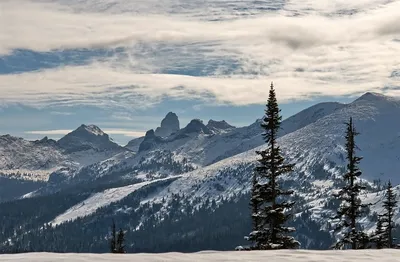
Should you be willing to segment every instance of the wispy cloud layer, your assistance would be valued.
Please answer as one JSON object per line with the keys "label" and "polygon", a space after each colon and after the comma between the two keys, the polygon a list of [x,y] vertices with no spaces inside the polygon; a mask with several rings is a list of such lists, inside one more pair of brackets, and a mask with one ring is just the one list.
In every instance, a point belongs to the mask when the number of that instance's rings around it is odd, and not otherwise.
{"label": "wispy cloud layer", "polygon": [[[285,4],[274,1],[264,1],[264,6],[255,7],[248,1],[239,2],[218,0],[210,1],[138,1],[133,4],[129,1],[116,0],[28,1],[2,1],[2,13],[0,23],[9,25],[0,29],[0,55],[10,55],[16,48],[45,52],[68,49],[109,49],[122,48],[122,52],[99,59],[93,57],[84,65],[63,66],[29,73],[0,75],[1,100],[39,105],[64,104],[92,104],[102,106],[132,106],[134,100],[137,107],[151,106],[168,97],[176,99],[196,99],[216,103],[243,105],[264,102],[270,81],[276,82],[281,100],[304,99],[325,95],[336,96],[359,94],[366,91],[377,91],[400,85],[400,78],[390,77],[400,66],[400,42],[393,40],[400,37],[400,1],[376,1],[368,0],[346,1],[289,1]],[[207,17],[206,6],[209,10]]]}
{"label": "wispy cloud layer", "polygon": [[47,135],[65,135],[71,132],[73,130],[63,130],[59,129],[61,130],[45,130],[37,131],[39,130],[31,131],[27,131],[24,133],[28,134],[32,134]]}

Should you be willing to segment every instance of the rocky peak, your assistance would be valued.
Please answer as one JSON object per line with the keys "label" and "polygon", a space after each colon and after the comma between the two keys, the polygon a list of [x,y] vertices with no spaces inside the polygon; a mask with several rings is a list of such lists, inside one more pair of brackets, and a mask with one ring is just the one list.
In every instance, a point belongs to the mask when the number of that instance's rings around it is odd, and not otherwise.
{"label": "rocky peak", "polygon": [[155,133],[153,129],[149,130],[148,130],[145,135],[145,139],[154,138],[155,137]]}
{"label": "rocky peak", "polygon": [[55,140],[51,139],[49,139],[46,135],[45,137],[39,140],[34,141],[34,143],[43,145],[47,145],[56,146],[57,144],[57,142]]}
{"label": "rocky peak", "polygon": [[9,143],[16,141],[21,140],[23,139],[19,138],[9,135],[11,134],[8,134],[0,136],[0,140],[2,140],[6,142],[11,142]]}
{"label": "rocky peak", "polygon": [[180,129],[180,125],[178,117],[175,113],[171,112],[169,112],[161,122],[161,126],[156,129],[154,133],[155,133],[156,136],[162,137],[166,137],[176,132]]}
{"label": "rocky peak", "polygon": [[103,132],[98,126],[94,125],[85,125],[83,124],[75,130],[79,132],[87,132],[94,135],[98,136],[102,136],[106,135],[109,136]]}
{"label": "rocky peak", "polygon": [[369,101],[373,102],[378,101],[388,100],[389,97],[379,93],[373,92],[368,92],[364,94],[354,101]]}
{"label": "rocky peak", "polygon": [[210,129],[215,130],[223,130],[232,129],[236,127],[229,124],[224,120],[220,121],[216,121],[211,119],[212,120],[209,120],[206,126],[207,127]]}
{"label": "rocky peak", "polygon": [[159,137],[155,135],[155,131],[152,129],[147,131],[143,140],[140,144],[139,147],[138,152],[149,150],[154,146],[159,143],[163,141],[162,138]]}
{"label": "rocky peak", "polygon": [[204,125],[203,121],[199,119],[193,119],[186,127],[182,129],[183,133],[187,133],[185,134],[192,133],[201,133],[201,132],[205,134],[212,134],[212,133],[208,127]]}
{"label": "rocky peak", "polygon": [[73,131],[69,133],[63,137],[57,142],[59,146],[65,149],[70,152],[92,149],[99,150],[105,150],[116,149],[120,147],[120,146],[113,142],[111,140],[107,134],[103,132],[100,128],[94,125],[85,125],[83,124]]}

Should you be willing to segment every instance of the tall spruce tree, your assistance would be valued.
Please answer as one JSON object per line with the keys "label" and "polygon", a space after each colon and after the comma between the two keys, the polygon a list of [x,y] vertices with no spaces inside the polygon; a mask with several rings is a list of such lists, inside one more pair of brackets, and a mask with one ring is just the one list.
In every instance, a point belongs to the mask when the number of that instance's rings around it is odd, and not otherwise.
{"label": "tall spruce tree", "polygon": [[286,190],[282,188],[279,179],[282,175],[293,172],[294,164],[285,164],[285,160],[281,153],[281,149],[276,142],[282,119],[278,105],[275,90],[273,84],[271,83],[268,100],[263,121],[261,125],[265,131],[263,137],[267,145],[267,149],[255,152],[261,157],[253,175],[252,195],[250,204],[252,208],[253,230],[247,238],[254,243],[254,249],[286,249],[299,247],[300,243],[289,234],[296,230],[285,225],[291,217],[290,210],[295,203],[284,199],[293,194],[293,190]]}
{"label": "tall spruce tree", "polygon": [[116,253],[117,249],[117,244],[116,229],[115,222],[116,221],[112,220],[112,228],[111,232],[110,247],[110,252],[112,253]]}
{"label": "tall spruce tree", "polygon": [[345,146],[346,150],[346,159],[348,160],[347,169],[347,173],[344,174],[345,185],[335,196],[342,201],[340,206],[334,219],[339,219],[339,222],[335,230],[336,232],[340,231],[341,236],[337,243],[332,247],[338,249],[348,248],[355,249],[360,249],[365,248],[365,244],[367,236],[362,230],[361,227],[357,221],[364,213],[367,205],[361,203],[360,195],[363,190],[365,190],[365,186],[361,185],[360,177],[362,173],[358,166],[363,157],[356,156],[356,151],[357,147],[355,143],[355,137],[359,134],[355,128],[351,117],[349,121],[346,125],[346,142]]}
{"label": "tall spruce tree", "polygon": [[385,202],[384,200],[383,205],[385,212],[382,216],[382,222],[386,224],[385,231],[385,235],[387,243],[387,247],[389,248],[393,248],[393,240],[392,233],[395,226],[393,222],[394,214],[395,209],[397,206],[396,194],[393,192],[393,188],[391,182],[389,181],[387,186],[386,193],[385,198],[386,196]]}

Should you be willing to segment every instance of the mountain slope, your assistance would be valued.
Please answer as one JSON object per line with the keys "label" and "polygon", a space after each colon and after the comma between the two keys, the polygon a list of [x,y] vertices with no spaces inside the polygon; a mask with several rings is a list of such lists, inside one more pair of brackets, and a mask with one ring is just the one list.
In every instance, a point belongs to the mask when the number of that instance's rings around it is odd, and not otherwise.
{"label": "mountain slope", "polygon": [[[149,131],[145,137],[132,140],[127,147],[138,152],[138,154],[127,160],[128,165],[136,165],[139,158],[148,157],[152,154],[158,154],[161,152],[169,152],[174,155],[176,159],[185,159],[194,166],[203,167],[254,148],[264,143],[261,135],[263,131],[260,126],[260,119],[248,126],[236,128],[223,121],[210,120],[206,126],[200,119],[194,119],[185,127],[179,130],[167,137],[162,138],[157,136],[156,132]],[[321,103],[304,110],[293,116],[283,121],[281,135],[292,132],[314,122],[323,117],[332,113],[346,105],[338,103]]]}
{"label": "mountain slope", "polygon": [[57,141],[50,139],[46,137],[41,140],[30,141],[20,138],[13,137],[9,135],[0,136],[0,173],[21,177],[21,174],[25,179],[42,180],[48,180],[50,176],[55,176],[59,178],[72,176],[81,168],[110,158],[117,154],[128,150],[121,147],[115,143],[99,127],[92,125],[82,125],[78,128]]}
{"label": "mountain slope", "polygon": [[59,163],[66,160],[66,156],[62,152],[62,151],[56,144],[54,140],[49,140],[45,139],[38,141],[28,141],[21,138],[17,138],[9,135],[0,136],[0,171],[7,174],[18,173],[27,173],[26,178],[35,180],[37,179],[42,180],[46,180],[49,174],[58,167]]}
{"label": "mountain slope", "polygon": [[[327,207],[332,199],[332,192],[338,189],[342,182],[341,176],[345,168],[344,153],[344,124],[351,115],[357,128],[362,133],[356,140],[364,159],[360,166],[364,173],[363,177],[368,180],[368,187],[371,193],[370,198],[379,191],[379,188],[373,185],[372,181],[379,178],[383,180],[391,179],[397,185],[400,181],[397,175],[393,175],[400,168],[400,162],[396,161],[400,153],[400,147],[390,147],[395,143],[399,142],[398,132],[400,128],[400,124],[391,124],[395,116],[400,116],[400,101],[387,97],[382,97],[375,94],[366,94],[352,103],[340,108],[310,124],[278,139],[280,145],[289,162],[296,163],[295,173],[283,179],[297,192],[296,199],[302,203],[303,209],[298,209],[299,215],[307,209],[315,220],[320,220],[334,210]],[[264,145],[259,147],[220,161],[208,166],[187,173],[144,201],[153,204],[160,203],[166,199],[173,199],[174,194],[184,195],[185,201],[193,202],[197,199],[212,199],[217,200],[221,198],[227,199],[249,192],[252,171],[256,162],[255,150],[263,149]],[[379,163],[384,163],[389,160],[391,165],[380,166]],[[165,213],[167,209],[160,209],[160,214]],[[378,200],[373,197],[371,201]],[[399,213],[396,219],[400,219]]]}
{"label": "mountain slope", "polygon": [[[289,182],[295,179],[299,185],[303,186],[303,196],[313,200],[317,200],[329,193],[334,187],[335,180],[340,181],[339,173],[343,171],[344,165],[344,123],[352,115],[357,126],[359,125],[361,132],[365,132],[367,137],[373,130],[389,136],[392,131],[385,132],[385,122],[380,123],[376,126],[370,121],[375,118],[384,120],[394,113],[400,115],[400,110],[397,103],[390,100],[379,102],[366,100],[362,97],[347,106],[339,104],[328,104],[328,110],[320,111],[324,104],[311,107],[315,110],[306,110],[298,113],[306,119],[300,123],[306,123],[312,119],[317,119],[313,123],[281,137],[278,141],[288,161],[296,163],[296,172]],[[215,198],[222,197],[229,198],[236,194],[243,194],[249,190],[251,173],[257,158],[254,151],[263,149],[264,145],[258,147],[198,169],[183,175],[148,201],[157,202],[174,194],[184,194],[189,201],[198,198]],[[358,144],[361,149],[370,147],[369,140],[374,140],[376,134],[372,132],[372,137],[361,140]],[[195,130],[204,136],[202,123],[197,121],[195,124],[191,124],[189,130]],[[294,125],[301,126],[296,120],[301,118],[292,117],[286,126],[292,129]],[[360,168],[369,169],[371,161],[363,161]],[[367,172],[365,177],[371,180],[375,178],[374,174]],[[189,136],[182,139],[188,139],[185,145],[194,143]],[[175,136],[189,133],[186,128]],[[376,155],[377,161],[383,161],[383,157]],[[205,150],[200,147],[194,146],[195,150]],[[328,111],[332,114],[323,114]],[[371,115],[371,111],[376,113]]]}
{"label": "mountain slope", "polygon": [[180,176],[176,176],[174,177],[164,178],[130,185],[116,188],[111,188],[98,193],[94,194],[80,203],[70,208],[64,213],[58,216],[51,222],[53,225],[57,225],[67,221],[75,219],[79,217],[83,217],[91,214],[99,208],[109,205],[114,202],[117,202],[132,193],[139,189],[152,183],[156,183],[160,181],[177,179],[176,178]]}
{"label": "mountain slope", "polygon": [[344,165],[344,123],[348,121],[351,116],[360,135],[355,139],[360,150],[359,154],[364,157],[364,161],[362,161],[360,166],[364,173],[364,177],[370,180],[379,178],[383,180],[391,179],[396,184],[400,183],[400,177],[395,174],[400,167],[399,159],[400,155],[399,147],[400,143],[400,122],[394,120],[400,116],[400,101],[393,98],[371,93],[367,93],[352,103],[341,109],[303,128],[284,136],[280,141],[283,150],[290,158],[298,162],[297,167],[302,170],[306,170],[311,166],[322,165],[328,167],[330,163],[335,163],[335,165]]}
{"label": "mountain slope", "polygon": [[[201,121],[193,120],[184,128],[176,130],[179,126],[179,120],[175,113],[169,112],[163,120],[159,130],[167,130],[167,136],[162,138],[153,138],[144,142],[145,137],[135,139],[129,142],[125,149],[114,143],[99,127],[92,125],[82,125],[56,142],[50,139],[45,139],[33,142],[5,136],[0,143],[0,153],[3,157],[0,163],[0,169],[5,173],[14,173],[18,172],[31,173],[43,180],[47,180],[51,173],[50,180],[58,183],[68,178],[68,181],[80,172],[96,173],[104,175],[109,174],[109,170],[130,170],[140,163],[143,157],[150,158],[155,155],[159,155],[163,152],[170,153],[177,162],[184,161],[195,167],[202,167],[253,148],[263,144],[261,137],[262,132],[258,121],[246,127],[235,128],[224,121],[210,120],[206,126]],[[283,121],[282,128],[282,134],[286,134],[304,126],[334,111],[342,105],[337,103],[322,103],[301,112]],[[126,154],[127,149],[133,153],[141,151],[140,154]],[[104,170],[101,170],[105,160],[107,164]],[[116,158],[122,161],[115,161],[116,154],[123,154]],[[158,172],[159,168],[155,168],[154,172]],[[81,172],[82,167],[88,168]],[[94,179],[99,176],[95,175]]]}

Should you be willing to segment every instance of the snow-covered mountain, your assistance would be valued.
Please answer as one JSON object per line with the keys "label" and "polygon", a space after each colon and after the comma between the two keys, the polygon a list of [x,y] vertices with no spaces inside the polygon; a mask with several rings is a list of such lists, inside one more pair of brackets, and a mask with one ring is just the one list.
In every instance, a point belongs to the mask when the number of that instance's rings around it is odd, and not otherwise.
{"label": "snow-covered mountain", "polygon": [[108,134],[104,133],[100,128],[94,125],[85,125],[83,124],[75,130],[69,133],[57,141],[59,146],[64,149],[69,153],[80,151],[88,150],[92,149],[97,151],[114,150],[118,149],[121,147],[109,138]]}
{"label": "snow-covered mountain", "polygon": [[140,144],[141,144],[144,139],[144,135],[143,137],[140,137],[130,140],[126,146],[125,147],[134,152],[138,152]]}
{"label": "snow-covered mountain", "polygon": [[[296,211],[299,215],[307,211],[313,219],[321,223],[321,228],[325,226],[326,219],[333,211],[335,207],[330,204],[332,200],[332,193],[338,189],[342,182],[341,175],[345,169],[344,142],[345,122],[352,116],[360,135],[355,139],[360,150],[359,154],[364,157],[361,166],[370,193],[364,197],[367,202],[379,202],[382,198],[382,188],[372,182],[378,179],[385,181],[389,179],[396,184],[400,184],[400,179],[396,172],[400,169],[399,152],[400,135],[400,123],[393,120],[400,116],[400,101],[393,98],[372,93],[368,93],[348,105],[328,103],[318,105],[301,112],[297,115],[288,119],[283,126],[293,128],[293,132],[283,135],[278,141],[289,162],[296,163],[295,172],[290,176],[286,177],[285,181],[295,189],[297,200],[302,203]],[[217,145],[205,141],[214,139],[215,136],[223,140],[226,136],[213,134],[200,120],[193,120],[190,124],[166,140],[155,136],[152,131],[150,135],[153,142],[149,147],[174,149],[178,153],[189,155],[193,154],[192,159],[196,160],[195,155],[200,155],[209,161],[202,162],[204,167],[199,166],[196,170],[186,173],[140,203],[154,205],[168,199],[173,199],[173,195],[184,195],[186,200],[193,203],[198,199],[213,199],[217,201],[222,198],[227,199],[249,192],[251,175],[256,161],[255,150],[263,149],[264,145],[251,149],[209,165],[212,161],[207,153],[231,143],[228,141],[222,141]],[[379,208],[371,208],[370,217],[364,218],[365,227],[373,227],[373,212],[380,211]],[[168,207],[164,207],[158,211],[161,216],[167,214]],[[110,203],[115,201],[107,196],[107,189],[104,193],[104,198]],[[260,133],[255,132],[251,139],[255,139]],[[116,195],[119,190],[125,191],[124,187],[114,191]],[[103,193],[99,192],[96,197],[100,198]],[[300,115],[308,120],[301,121]],[[251,127],[238,129],[244,131]],[[395,218],[400,221],[400,214]]]}
{"label": "snow-covered mountain", "polygon": [[7,174],[16,174],[14,173],[24,174],[25,179],[36,179],[47,180],[52,173],[63,174],[68,176],[76,172],[83,167],[108,159],[119,153],[128,151],[115,143],[98,127],[94,125],[82,125],[75,130],[71,132],[57,141],[50,139],[46,137],[40,140],[30,141],[21,138],[17,138],[10,135],[5,135],[0,137],[0,173]]}
{"label": "snow-covered mountain", "polygon": [[32,174],[32,179],[46,179],[48,173],[57,168],[60,163],[66,160],[66,156],[62,152],[62,151],[56,143],[56,141],[45,138],[41,140],[33,141],[29,141],[9,135],[0,136],[0,172],[5,173],[21,173]]}
{"label": "snow-covered mountain", "polygon": [[[118,171],[125,176],[135,176],[141,173],[139,166],[143,166],[143,158],[152,159],[161,154],[169,156],[156,161],[153,170],[149,170],[150,164],[144,171],[153,173],[152,177],[158,177],[167,175],[175,175],[176,168],[168,174],[162,166],[167,161],[172,161],[182,166],[181,170],[188,170],[209,165],[218,161],[264,144],[261,137],[262,130],[258,120],[249,126],[236,128],[225,121],[209,120],[206,126],[200,119],[194,119],[186,126],[181,129],[178,117],[175,113],[169,112],[161,122],[160,127],[147,132],[146,136],[133,139],[124,148],[113,142],[111,138],[98,127],[94,125],[82,125],[57,141],[45,138],[34,142],[8,136],[3,136],[0,142],[0,153],[4,155],[0,164],[0,169],[4,173],[32,173],[34,177],[46,180],[50,177],[51,182],[69,181],[75,177],[94,179]],[[337,103],[322,103],[307,109],[283,121],[281,135],[288,133],[307,125],[345,105]],[[191,168],[183,167],[190,164]]]}
{"label": "snow-covered mountain", "polygon": [[[257,158],[255,151],[265,147],[261,138],[260,119],[246,127],[236,128],[225,122],[209,121],[206,126],[200,119],[193,119],[188,125],[165,137],[157,136],[153,130],[148,131],[135,152],[128,150],[123,151],[75,170],[69,167],[61,170],[62,176],[70,176],[70,184],[79,194],[70,201],[64,202],[65,207],[45,216],[47,222],[62,223],[72,219],[65,227],[73,227],[83,220],[75,220],[86,215],[85,221],[96,221],[107,215],[123,214],[131,216],[134,209],[134,217],[129,226],[133,232],[146,230],[146,225],[155,224],[163,225],[165,219],[181,214],[187,217],[186,208],[203,208],[208,207],[216,212],[230,201],[242,201],[249,191],[252,172]],[[342,174],[345,169],[345,160],[344,141],[345,123],[351,116],[360,135],[355,138],[359,149],[358,154],[364,157],[360,165],[368,190],[367,194],[362,196],[365,202],[378,204],[370,208],[370,213],[361,220],[367,230],[372,230],[375,224],[376,214],[381,212],[380,202],[383,196],[382,184],[389,179],[397,186],[400,182],[397,172],[400,168],[400,123],[396,120],[400,115],[400,101],[394,98],[368,92],[350,104],[322,103],[311,107],[283,121],[282,128],[278,142],[288,161],[296,164],[294,173],[283,178],[286,185],[292,187],[297,194],[293,197],[298,203],[294,211],[298,219],[311,219],[316,224],[317,230],[327,231],[333,226],[329,219],[338,205],[331,195],[343,184]],[[30,143],[59,145],[53,141],[43,140]],[[315,242],[309,240],[305,247],[316,246]],[[308,239],[308,230],[302,232],[303,239]],[[396,221],[400,222],[400,214],[396,214]],[[394,189],[400,194],[400,186]],[[36,194],[29,194],[25,197],[32,197]],[[177,200],[182,207],[176,207]],[[178,216],[175,223],[181,223]]]}
{"label": "snow-covered mountain", "polygon": [[[195,167],[204,167],[221,160],[252,149],[264,143],[261,135],[263,131],[260,126],[260,120],[255,121],[253,124],[243,127],[235,127],[224,121],[209,120],[206,126],[201,119],[194,119],[181,129],[165,137],[157,136],[157,131],[149,130],[144,137],[135,139],[130,142],[127,147],[139,153],[125,161],[131,166],[137,165],[139,159],[163,152],[168,152],[173,155],[176,160],[184,159]],[[321,103],[304,110],[293,116],[283,121],[282,125],[281,136],[301,128],[345,106],[339,103]],[[172,115],[171,111],[163,120],[167,119]]]}
{"label": "snow-covered mountain", "polygon": [[[248,126],[236,128],[225,121],[209,120],[206,126],[201,119],[194,119],[186,126],[181,129],[178,117],[175,113],[169,112],[155,131],[149,130],[145,136],[133,139],[123,148],[112,141],[113,140],[98,127],[93,125],[82,125],[59,140],[55,141],[47,138],[33,142],[15,138],[22,145],[11,146],[11,142],[4,142],[4,146],[0,145],[1,152],[8,157],[3,160],[2,169],[3,173],[28,172],[44,180],[48,180],[53,184],[63,182],[72,183],[84,180],[92,180],[105,176],[114,176],[117,171],[119,177],[144,177],[150,179],[163,177],[206,166],[224,159],[254,148],[263,144],[259,120]],[[297,130],[340,108],[345,105],[337,103],[321,103],[305,110],[283,121],[281,135]],[[164,168],[169,163],[174,163],[174,168]]]}
{"label": "snow-covered mountain", "polygon": [[[400,116],[400,100],[372,93],[367,93],[352,103],[345,105],[333,106],[334,110],[330,110],[330,114],[326,114],[315,121],[295,131],[282,136],[278,141],[288,161],[296,164],[296,170],[292,176],[288,177],[288,181],[296,181],[295,188],[296,192],[303,192],[303,198],[309,202],[320,200],[326,203],[332,193],[341,181],[341,175],[345,166],[344,136],[345,128],[344,123],[352,116],[356,127],[361,134],[355,139],[360,150],[359,155],[364,157],[360,166],[366,180],[371,181],[379,179],[383,181],[391,180],[396,185],[400,183],[400,177],[397,173],[400,168],[400,122],[394,120]],[[216,163],[184,175],[173,183],[164,191],[160,192],[159,198],[167,197],[165,194],[182,193],[189,197],[219,197],[223,195],[227,197],[235,193],[244,192],[249,189],[251,171],[256,159],[255,150],[264,149],[264,144],[259,147],[220,161]],[[220,184],[216,190],[215,184]],[[292,120],[296,118],[288,118]]]}
{"label": "snow-covered mountain", "polygon": [[221,132],[228,132],[236,127],[229,124],[224,120],[218,121],[210,119],[207,124],[206,127],[212,131],[216,133]]}

